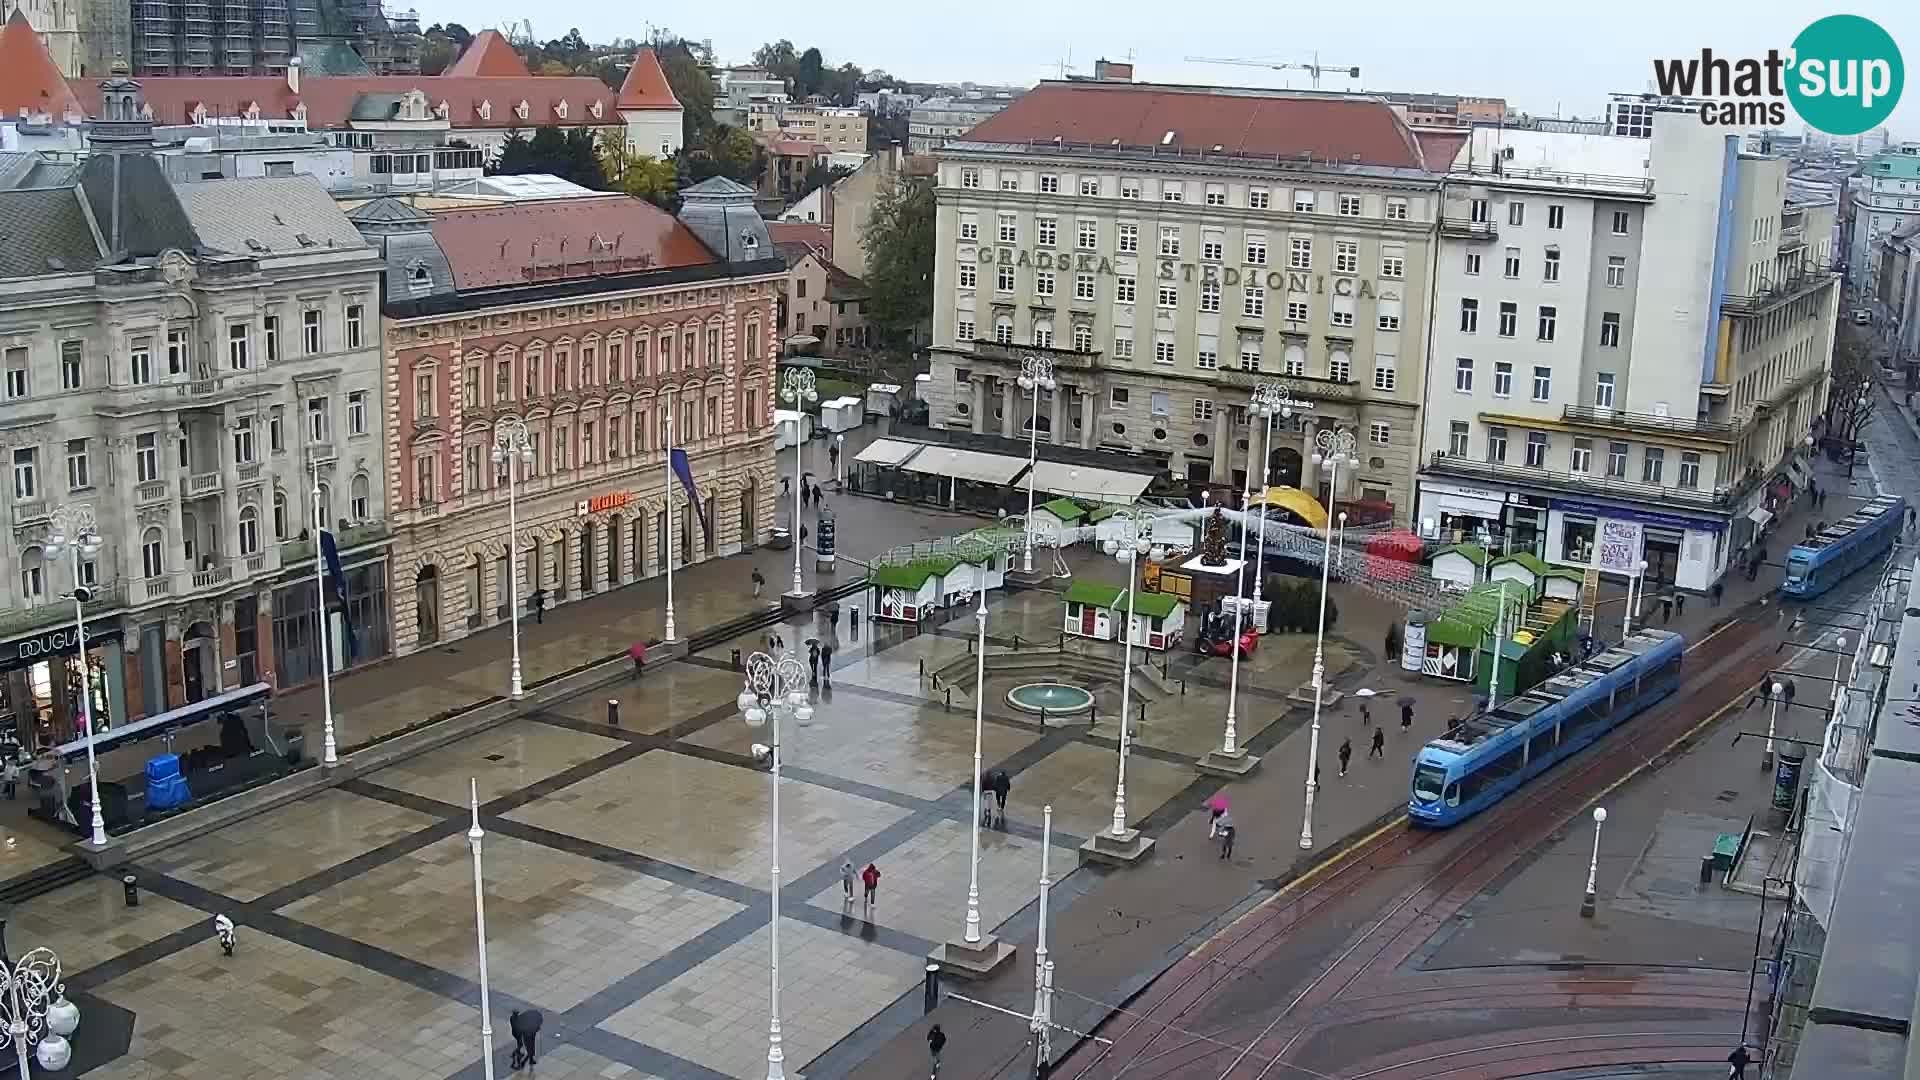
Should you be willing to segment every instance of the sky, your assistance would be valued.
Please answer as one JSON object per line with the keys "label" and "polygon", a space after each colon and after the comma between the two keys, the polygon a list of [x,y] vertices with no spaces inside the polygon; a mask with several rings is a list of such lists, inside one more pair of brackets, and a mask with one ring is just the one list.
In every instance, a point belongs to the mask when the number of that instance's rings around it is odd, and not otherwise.
{"label": "sky", "polygon": [[[1749,3],[1618,0],[1608,4],[1378,2],[1360,11],[1340,3],[1303,4],[1220,0],[1201,6],[1141,0],[1037,4],[1022,0],[974,0],[961,6],[848,2],[797,6],[782,0],[742,0],[648,13],[620,0],[555,0],[538,6],[533,33],[544,41],[577,26],[588,40],[642,39],[657,26],[692,40],[711,40],[722,63],[746,62],[759,44],[782,38],[819,47],[829,62],[881,68],[908,81],[1022,83],[1060,77],[1063,62],[1088,75],[1096,58],[1134,59],[1137,81],[1307,88],[1307,72],[1189,62],[1187,56],[1302,62],[1361,67],[1360,80],[1326,77],[1322,88],[1435,92],[1503,97],[1513,107],[1536,115],[1599,116],[1608,92],[1647,90],[1654,58],[1697,56],[1702,46],[1731,57],[1762,56],[1769,47],[1784,49],[1809,22],[1827,14],[1852,13],[1876,20],[1901,45],[1908,67],[1920,62],[1920,4],[1879,1],[1842,7],[1755,0]],[[505,0],[424,0],[422,22],[457,21],[477,32],[526,15],[526,5]],[[1920,88],[1908,86],[1888,125],[1897,137],[1920,140]]]}

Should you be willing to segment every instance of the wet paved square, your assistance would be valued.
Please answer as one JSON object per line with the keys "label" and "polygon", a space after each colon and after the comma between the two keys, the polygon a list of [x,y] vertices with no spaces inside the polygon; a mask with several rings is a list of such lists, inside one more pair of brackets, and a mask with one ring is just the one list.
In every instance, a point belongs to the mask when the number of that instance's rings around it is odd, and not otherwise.
{"label": "wet paved square", "polygon": [[572,731],[529,720],[516,720],[369,774],[367,778],[372,783],[457,806],[468,805],[470,779],[477,780],[482,802],[516,792],[623,746],[620,741],[592,734]]}
{"label": "wet paved square", "polygon": [[158,896],[143,894],[138,908],[126,908],[120,883],[116,878],[96,875],[17,905],[7,914],[7,945],[16,958],[29,947],[45,947],[54,950],[68,974],[78,972],[196,924],[203,925],[211,939],[211,915]]}

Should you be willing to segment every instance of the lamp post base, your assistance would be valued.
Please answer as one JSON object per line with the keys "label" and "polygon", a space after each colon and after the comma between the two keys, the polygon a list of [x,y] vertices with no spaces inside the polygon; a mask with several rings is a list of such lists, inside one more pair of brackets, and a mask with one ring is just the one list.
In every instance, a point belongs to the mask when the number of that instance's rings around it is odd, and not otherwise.
{"label": "lamp post base", "polygon": [[814,593],[802,591],[789,591],[781,594],[780,601],[782,612],[793,613],[810,611],[816,606]]}
{"label": "lamp post base", "polygon": [[933,949],[928,955],[928,961],[940,965],[944,973],[961,978],[974,980],[989,978],[1016,955],[1017,947],[1001,941],[991,934],[985,934],[978,943],[968,943],[961,939],[951,939]]}
{"label": "lamp post base", "polygon": [[1763,751],[1762,763],[1761,767],[1764,772],[1773,769],[1774,765],[1774,752],[1770,751]]}
{"label": "lamp post base", "polygon": [[1217,748],[1198,758],[1195,767],[1205,775],[1224,778],[1238,778],[1247,776],[1257,769],[1261,758],[1248,754],[1243,747],[1230,755]]}
{"label": "lamp post base", "polygon": [[1006,573],[1005,578],[1009,584],[1025,587],[1037,587],[1045,584],[1052,579],[1054,575],[1049,568],[1042,566],[1030,571],[1024,570],[1012,570]]}
{"label": "lamp post base", "polygon": [[1104,865],[1125,867],[1138,863],[1152,851],[1156,841],[1131,828],[1120,836],[1116,836],[1109,830],[1104,829],[1079,847],[1080,864],[1097,863]]}
{"label": "lamp post base", "polygon": [[1594,918],[1596,911],[1596,898],[1594,893],[1589,890],[1584,896],[1580,909],[1580,915],[1584,918]]}

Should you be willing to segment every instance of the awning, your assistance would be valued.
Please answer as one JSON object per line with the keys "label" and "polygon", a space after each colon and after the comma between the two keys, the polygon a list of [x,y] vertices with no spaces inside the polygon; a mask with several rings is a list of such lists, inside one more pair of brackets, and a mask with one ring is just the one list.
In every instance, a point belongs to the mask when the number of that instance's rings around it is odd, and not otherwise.
{"label": "awning", "polygon": [[924,444],[883,438],[874,441],[864,448],[853,460],[857,463],[866,463],[896,468],[923,448]]}
{"label": "awning", "polygon": [[1774,515],[1764,508],[1756,508],[1748,514],[1748,518],[1758,527],[1764,529],[1772,520]]}
{"label": "awning", "polygon": [[1041,460],[1036,463],[1033,475],[1034,489],[1058,495],[1085,498],[1108,504],[1129,505],[1135,502],[1151,483],[1152,475],[1133,473]]}
{"label": "awning", "polygon": [[1009,483],[1027,467],[1026,459],[974,451],[927,445],[900,466],[906,471],[939,477],[1002,485]]}

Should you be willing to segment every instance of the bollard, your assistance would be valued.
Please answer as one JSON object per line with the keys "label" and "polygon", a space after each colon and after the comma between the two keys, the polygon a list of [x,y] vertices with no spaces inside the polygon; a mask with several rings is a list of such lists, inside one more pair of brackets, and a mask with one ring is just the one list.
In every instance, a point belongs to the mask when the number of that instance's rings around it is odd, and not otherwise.
{"label": "bollard", "polygon": [[860,610],[857,606],[850,606],[850,629],[858,625]]}
{"label": "bollard", "polygon": [[607,702],[607,722],[609,727],[619,727],[619,701],[615,698],[609,698]]}
{"label": "bollard", "polygon": [[1040,721],[1044,729],[1047,725],[1047,720],[1048,716],[1046,707],[1042,706],[1040,710]]}
{"label": "bollard", "polygon": [[1180,683],[1180,692],[1181,696],[1186,696],[1187,690],[1187,681],[1184,675]]}
{"label": "bollard", "polygon": [[1144,723],[1146,711],[1146,706],[1145,702],[1140,702],[1138,705],[1138,722]]}
{"label": "bollard", "polygon": [[125,906],[130,907],[139,907],[139,896],[136,875],[128,874],[122,877]]}
{"label": "bollard", "polygon": [[951,712],[951,687],[944,689],[945,703],[945,707],[947,711]]}
{"label": "bollard", "polygon": [[974,641],[972,637],[967,638],[967,651],[968,655],[973,655],[974,649]]}
{"label": "bollard", "polygon": [[1013,647],[1016,652],[1021,648],[1021,637],[1016,633],[1013,637]]}
{"label": "bollard", "polygon": [[918,660],[918,668],[920,677],[925,678],[926,674],[926,669],[925,658],[923,657]]}
{"label": "bollard", "polygon": [[1715,871],[1715,863],[1714,856],[1710,855],[1703,856],[1700,873],[1700,885],[1710,885]]}
{"label": "bollard", "polygon": [[940,679],[937,673],[936,673],[931,676],[931,684],[933,689],[937,691],[941,689]]}
{"label": "bollard", "polygon": [[737,671],[742,670],[742,657],[740,649],[731,649],[731,662],[733,670]]}
{"label": "bollard", "polygon": [[940,995],[940,968],[938,964],[928,963],[925,968],[923,1004],[923,1015],[930,1014],[938,1007]]}

